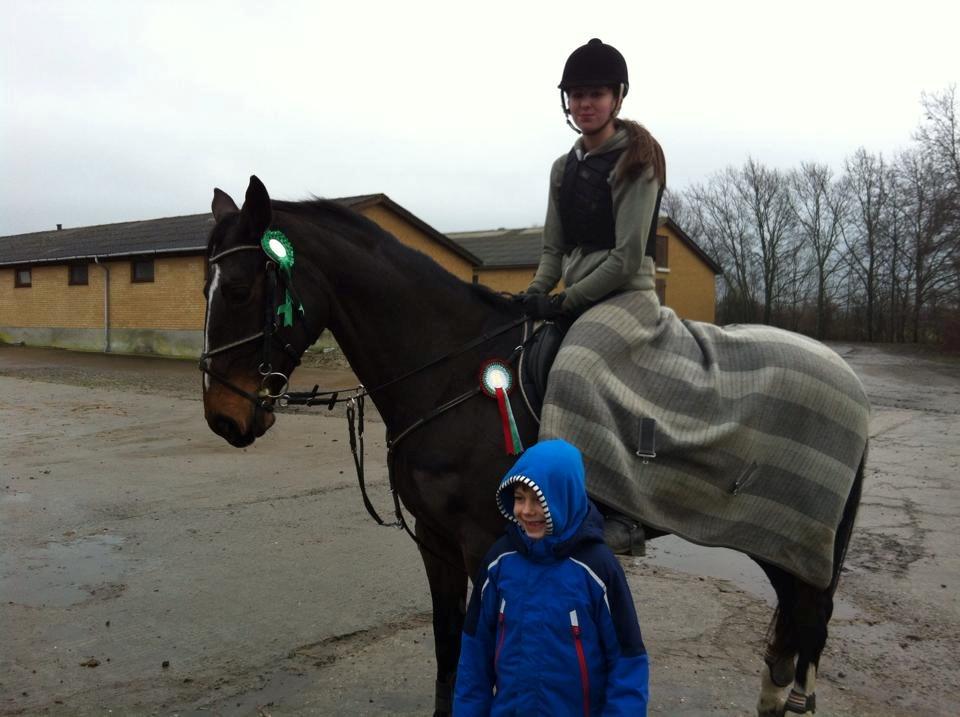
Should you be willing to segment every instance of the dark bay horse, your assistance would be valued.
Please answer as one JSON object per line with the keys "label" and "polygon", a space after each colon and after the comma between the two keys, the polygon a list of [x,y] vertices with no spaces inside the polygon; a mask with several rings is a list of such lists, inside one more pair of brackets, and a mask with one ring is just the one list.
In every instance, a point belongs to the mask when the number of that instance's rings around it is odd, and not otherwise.
{"label": "dark bay horse", "polygon": [[[242,210],[225,193],[215,189],[212,208],[216,223],[209,241],[203,394],[205,417],[211,429],[235,446],[247,446],[274,424],[273,402],[303,354],[325,328],[330,330],[378,409],[394,442],[391,461],[396,491],[412,517],[431,591],[437,672],[435,715],[448,715],[463,622],[468,576],[475,574],[483,554],[504,529],[493,498],[498,481],[515,459],[506,454],[497,402],[475,393],[479,368],[489,359],[508,360],[523,339],[523,318],[515,304],[489,290],[457,280],[424,255],[406,247],[369,220],[331,201],[290,202],[271,200],[262,182],[251,176]],[[836,537],[833,584],[821,591],[768,564],[760,563],[774,586],[779,604],[771,629],[758,712],[765,715],[812,711],[814,673],[825,642],[834,591],[859,500],[862,464]],[[259,246],[266,230],[282,231],[293,247],[292,284],[304,314],[289,326],[272,326],[276,310],[276,270]],[[515,400],[514,412],[523,445],[536,441],[538,422]],[[409,430],[446,403],[467,396],[424,426]]]}

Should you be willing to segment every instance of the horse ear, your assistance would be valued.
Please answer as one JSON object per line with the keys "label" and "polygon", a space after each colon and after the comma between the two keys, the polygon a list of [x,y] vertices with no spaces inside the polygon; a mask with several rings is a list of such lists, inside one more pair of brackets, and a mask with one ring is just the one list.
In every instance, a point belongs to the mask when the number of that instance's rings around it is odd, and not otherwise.
{"label": "horse ear", "polygon": [[233,212],[238,212],[239,210],[235,203],[230,196],[218,188],[215,188],[211,208],[215,219],[218,223],[226,214]]}
{"label": "horse ear", "polygon": [[264,185],[254,174],[251,178],[245,196],[245,200],[242,210],[252,222],[255,233],[261,234],[269,227],[272,217],[272,213],[269,195]]}

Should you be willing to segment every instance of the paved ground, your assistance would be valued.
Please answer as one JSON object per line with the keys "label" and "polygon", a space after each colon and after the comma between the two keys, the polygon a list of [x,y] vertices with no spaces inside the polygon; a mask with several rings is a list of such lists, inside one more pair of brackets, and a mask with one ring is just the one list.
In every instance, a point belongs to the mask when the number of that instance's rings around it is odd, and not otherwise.
{"label": "paved ground", "polygon": [[[187,363],[0,346],[0,714],[324,715],[427,714],[431,708],[433,659],[426,583],[414,546],[402,534],[375,526],[364,512],[354,480],[343,418],[323,412],[284,415],[266,436],[248,449],[234,450],[205,427],[199,401],[199,371]],[[859,527],[853,540],[818,687],[822,715],[955,715],[954,670],[960,659],[960,542],[955,533],[960,506],[960,364],[923,355],[859,345],[837,347],[861,376],[874,404],[870,463]],[[652,659],[652,715],[752,715],[770,596],[753,563],[728,551],[701,549],[668,537],[652,544],[649,558],[625,560]],[[382,431],[369,427],[367,462],[374,502],[386,510]],[[300,371],[295,385],[349,385],[349,371],[329,366]]]}

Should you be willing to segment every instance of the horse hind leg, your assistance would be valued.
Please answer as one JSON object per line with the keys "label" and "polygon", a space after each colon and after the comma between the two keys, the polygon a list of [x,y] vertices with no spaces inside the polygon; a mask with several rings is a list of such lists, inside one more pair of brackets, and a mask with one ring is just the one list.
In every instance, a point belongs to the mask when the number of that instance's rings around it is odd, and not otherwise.
{"label": "horse hind leg", "polygon": [[757,706],[758,717],[779,717],[784,714],[790,688],[795,679],[796,664],[796,653],[792,651],[777,652],[774,645],[768,645],[761,674],[761,688]]}
{"label": "horse hind leg", "polygon": [[778,607],[774,614],[768,633],[768,642],[764,656],[764,663],[761,669],[761,687],[757,707],[758,717],[779,717],[783,715],[790,687],[794,683],[797,649],[791,629],[791,617],[797,597],[793,589],[794,579],[790,575],[778,568],[758,560],[757,562],[769,578],[778,598]]}
{"label": "horse hind leg", "polygon": [[[758,711],[759,717],[778,717],[783,714],[813,715],[816,710],[815,684],[820,658],[826,642],[828,631],[827,627],[833,611],[833,597],[837,588],[860,502],[867,452],[865,447],[835,538],[833,560],[833,575],[830,585],[825,589],[816,588],[774,566],[758,561],[772,583],[778,598],[778,609],[771,627],[773,638],[768,649],[764,667]],[[781,698],[789,681],[794,682],[785,700]]]}
{"label": "horse hind leg", "polygon": [[818,589],[796,579],[798,595],[796,604],[793,611],[792,630],[798,654],[797,658],[795,679],[785,704],[785,713],[812,716],[816,709],[815,685],[820,656],[826,643],[827,635],[827,625],[831,616],[833,606],[832,591]]}
{"label": "horse hind leg", "polygon": [[826,642],[828,631],[827,627],[833,613],[833,597],[837,587],[856,517],[860,500],[867,452],[865,447],[835,538],[832,581],[826,589],[818,589],[794,577],[796,594],[791,631],[798,649],[795,680],[785,705],[785,713],[812,716],[816,710],[815,684],[820,658]]}
{"label": "horse hind leg", "polygon": [[761,689],[757,707],[758,717],[780,717],[786,714],[812,715],[816,708],[815,685],[819,659],[827,640],[827,626],[832,608],[832,598],[828,591],[816,589],[792,577],[796,592],[781,601],[773,626],[773,638],[767,646],[761,678]]}

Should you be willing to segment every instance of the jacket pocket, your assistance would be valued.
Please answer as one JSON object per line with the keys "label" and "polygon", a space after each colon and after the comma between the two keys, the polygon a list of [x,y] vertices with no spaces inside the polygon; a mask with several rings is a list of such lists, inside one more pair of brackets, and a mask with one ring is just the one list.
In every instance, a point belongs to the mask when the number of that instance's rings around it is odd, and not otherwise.
{"label": "jacket pocket", "polygon": [[500,653],[504,642],[506,626],[505,623],[505,599],[502,599],[498,616],[497,638],[494,659],[494,670],[496,673]]}
{"label": "jacket pocket", "polygon": [[576,610],[571,610],[569,614],[571,630],[573,640],[579,666],[583,699],[583,709],[585,717],[589,717],[590,713],[589,680],[589,676],[585,654],[581,637],[581,630]]}

